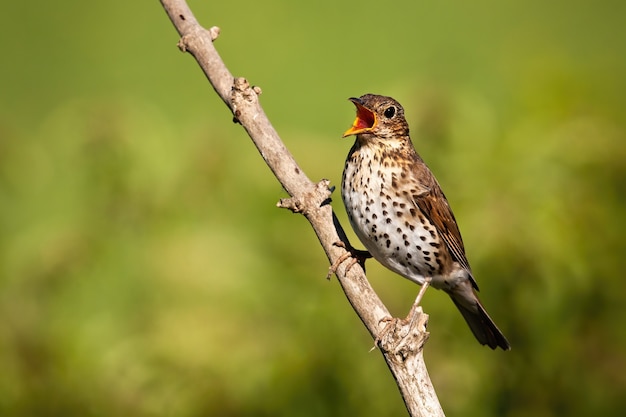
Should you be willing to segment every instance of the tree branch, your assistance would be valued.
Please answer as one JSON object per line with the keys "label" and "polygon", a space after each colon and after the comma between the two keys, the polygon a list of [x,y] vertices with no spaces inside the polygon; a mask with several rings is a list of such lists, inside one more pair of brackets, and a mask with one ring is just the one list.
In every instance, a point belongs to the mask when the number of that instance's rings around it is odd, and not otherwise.
{"label": "tree branch", "polygon": [[[349,242],[329,203],[331,194],[328,179],[315,184],[305,175],[279,137],[259,103],[260,88],[253,87],[243,78],[234,78],[223,62],[213,44],[219,33],[217,26],[207,30],[200,26],[184,0],[161,0],[162,5],[181,37],[178,45],[180,49],[193,55],[217,93],[233,113],[234,117],[245,129],[267,164],[290,197],[279,202],[278,206],[304,215],[312,226],[331,264],[334,265],[348,254]],[[390,316],[389,312],[368,282],[360,265],[349,266],[352,262],[341,262],[334,270],[345,295],[357,314],[379,346],[400,390],[410,416],[444,416],[432,385],[423,359],[422,348],[428,337],[426,330],[428,316],[419,309],[416,320],[407,324],[395,320],[386,328],[386,321]]]}

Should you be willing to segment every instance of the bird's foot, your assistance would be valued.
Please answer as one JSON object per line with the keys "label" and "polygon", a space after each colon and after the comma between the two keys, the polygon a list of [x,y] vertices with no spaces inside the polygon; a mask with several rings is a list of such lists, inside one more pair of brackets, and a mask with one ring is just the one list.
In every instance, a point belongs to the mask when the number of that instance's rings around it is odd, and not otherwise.
{"label": "bird's foot", "polygon": [[365,271],[365,260],[373,256],[367,251],[355,249],[351,245],[347,244],[342,241],[337,241],[332,245],[343,248],[347,251],[338,257],[329,268],[326,278],[330,279],[333,274],[336,274],[338,267],[345,261],[349,259],[351,261],[347,265],[345,269],[346,274],[357,262]]}
{"label": "bird's foot", "polygon": [[387,323],[383,329],[379,332],[374,341],[374,346],[370,350],[370,352],[377,348],[381,346],[381,343],[388,335],[399,323],[403,326],[405,319],[403,319],[392,317],[383,317],[379,322],[379,324],[385,322]]}
{"label": "bird's foot", "polygon": [[422,315],[422,310],[420,304],[426,289],[430,286],[431,278],[427,278],[421,288],[407,316],[403,318],[386,317],[380,320],[379,323],[386,322],[385,326],[375,338],[374,346],[370,351],[375,349],[377,347],[382,347],[381,343],[387,339],[391,332],[402,332],[398,334],[408,334],[414,327],[418,318]]}

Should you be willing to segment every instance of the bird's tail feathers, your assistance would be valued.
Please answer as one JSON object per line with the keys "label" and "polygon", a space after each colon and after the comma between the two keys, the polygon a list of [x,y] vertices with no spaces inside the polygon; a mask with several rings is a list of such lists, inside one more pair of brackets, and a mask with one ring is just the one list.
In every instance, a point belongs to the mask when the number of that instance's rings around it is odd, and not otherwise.
{"label": "bird's tail feathers", "polygon": [[465,286],[461,284],[455,288],[448,292],[451,298],[463,316],[478,341],[483,345],[487,345],[492,349],[499,347],[505,350],[510,350],[510,344],[491,318],[490,317],[470,285]]}

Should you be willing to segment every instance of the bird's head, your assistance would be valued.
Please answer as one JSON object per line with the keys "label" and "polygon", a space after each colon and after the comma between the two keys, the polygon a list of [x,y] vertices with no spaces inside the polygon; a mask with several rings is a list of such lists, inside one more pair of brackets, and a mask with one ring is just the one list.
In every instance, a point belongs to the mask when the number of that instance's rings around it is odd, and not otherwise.
{"label": "bird's head", "polygon": [[397,101],[390,97],[371,94],[367,94],[357,98],[349,98],[356,107],[357,114],[352,126],[343,134],[343,138],[352,135],[357,135],[361,137],[376,137],[380,139],[396,139],[408,137],[409,132],[409,128],[404,115],[404,109]]}

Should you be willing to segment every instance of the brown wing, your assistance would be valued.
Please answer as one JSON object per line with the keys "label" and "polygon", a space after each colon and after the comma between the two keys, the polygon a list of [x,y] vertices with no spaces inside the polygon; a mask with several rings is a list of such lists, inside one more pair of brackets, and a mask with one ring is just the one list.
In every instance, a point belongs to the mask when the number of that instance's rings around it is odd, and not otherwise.
{"label": "brown wing", "polygon": [[465,254],[463,241],[453,213],[445,196],[436,180],[430,172],[423,173],[421,180],[429,185],[418,194],[413,196],[414,202],[421,211],[431,222],[435,227],[439,235],[442,239],[453,258],[456,261],[470,273],[470,277],[473,287],[478,291],[478,287],[472,275],[470,266]]}

